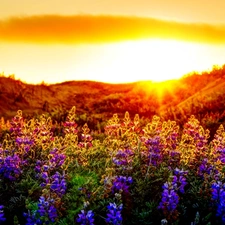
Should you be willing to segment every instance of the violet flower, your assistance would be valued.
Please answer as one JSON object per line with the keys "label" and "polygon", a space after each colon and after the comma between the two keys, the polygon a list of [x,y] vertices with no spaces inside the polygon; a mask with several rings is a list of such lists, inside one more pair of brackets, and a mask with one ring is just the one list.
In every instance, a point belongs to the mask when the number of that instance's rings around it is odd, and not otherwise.
{"label": "violet flower", "polygon": [[19,156],[15,154],[16,155],[10,156],[6,156],[5,158],[1,157],[0,158],[0,176],[3,176],[1,177],[11,180],[9,181],[13,181],[17,179],[22,172],[20,167],[21,163],[21,160]]}
{"label": "violet flower", "polygon": [[116,176],[114,181],[113,182],[112,191],[113,193],[121,191],[121,190],[126,193],[129,192],[129,186],[133,181],[132,177],[118,176]]}
{"label": "violet flower", "polygon": [[218,182],[213,183],[211,187],[212,193],[212,198],[214,201],[217,208],[217,213],[216,215],[221,218],[221,224],[225,224],[225,184],[220,181],[216,181]]}
{"label": "violet flower", "polygon": [[123,208],[123,206],[121,203],[118,207],[116,204],[117,203],[109,203],[109,205],[107,207],[108,211],[106,221],[105,219],[106,223],[114,225],[121,225],[122,223],[122,216],[121,212]]}
{"label": "violet flower", "polygon": [[0,205],[0,223],[4,222],[5,220],[6,222],[6,218],[4,216],[4,211],[3,210],[4,206],[2,205]]}
{"label": "violet flower", "polygon": [[57,211],[54,205],[54,200],[52,199],[45,199],[44,195],[43,197],[42,195],[39,200],[38,209],[37,211],[41,217],[44,217],[45,219],[46,221],[46,219],[51,222],[55,222],[55,218],[56,219],[58,215],[57,216]]}
{"label": "violet flower", "polygon": [[94,225],[94,212],[93,214],[92,210],[89,210],[87,213],[85,210],[81,210],[81,211],[78,215],[77,219],[75,220],[81,225]]}
{"label": "violet flower", "polygon": [[179,202],[179,197],[174,188],[173,184],[170,182],[165,182],[163,186],[162,198],[158,208],[163,210],[163,212],[169,213],[173,213],[176,209]]}

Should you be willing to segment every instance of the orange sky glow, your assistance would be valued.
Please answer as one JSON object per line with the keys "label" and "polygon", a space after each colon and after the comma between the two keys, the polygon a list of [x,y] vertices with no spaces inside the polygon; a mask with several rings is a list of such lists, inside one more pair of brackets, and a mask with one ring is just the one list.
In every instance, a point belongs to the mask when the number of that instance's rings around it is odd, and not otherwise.
{"label": "orange sky glow", "polygon": [[222,10],[225,6],[225,1],[219,0],[209,3],[201,0],[197,2],[172,0],[135,0],[131,1],[105,0],[87,0],[77,1],[67,0],[63,2],[58,0],[41,2],[36,0],[23,0],[17,1],[5,0],[1,3],[0,14],[0,48],[2,55],[0,65],[0,72],[6,75],[15,74],[16,78],[29,83],[40,83],[44,81],[48,83],[55,83],[70,80],[91,80],[116,83],[129,82],[144,80],[162,81],[163,80],[176,79],[192,71],[202,71],[211,69],[213,65],[225,65],[225,16]]}

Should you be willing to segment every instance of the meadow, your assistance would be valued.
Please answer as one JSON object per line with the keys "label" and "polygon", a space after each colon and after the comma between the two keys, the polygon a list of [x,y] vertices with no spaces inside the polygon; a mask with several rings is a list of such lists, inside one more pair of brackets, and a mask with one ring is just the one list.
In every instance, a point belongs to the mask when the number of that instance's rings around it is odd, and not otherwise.
{"label": "meadow", "polygon": [[145,123],[140,119],[138,114],[131,117],[127,111],[122,118],[115,113],[111,118],[105,121],[104,132],[97,130],[91,130],[86,123],[82,125],[77,124],[77,116],[75,105],[67,112],[65,121],[57,123],[43,113],[35,118],[26,119],[20,109],[9,121],[1,119],[0,128],[0,224],[20,225],[49,224],[64,225],[83,224],[111,224],[115,225],[142,224],[168,224],[172,225],[181,224],[189,225],[206,224],[225,224],[225,185],[224,178],[225,166],[225,131],[223,125],[219,125],[214,135],[210,138],[210,131],[202,126],[193,114],[181,127],[173,120],[165,120],[156,115],[152,116],[151,120]]}

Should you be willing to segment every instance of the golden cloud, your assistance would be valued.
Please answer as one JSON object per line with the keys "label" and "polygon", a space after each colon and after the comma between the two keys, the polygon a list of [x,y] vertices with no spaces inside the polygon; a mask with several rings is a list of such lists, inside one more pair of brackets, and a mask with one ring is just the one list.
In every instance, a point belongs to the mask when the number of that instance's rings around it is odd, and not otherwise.
{"label": "golden cloud", "polygon": [[132,17],[114,16],[100,15],[102,16],[86,15],[63,16],[57,15],[38,15],[40,16],[18,17],[14,17],[2,20],[0,20],[0,40],[8,42],[39,43],[37,44],[65,44],[106,43],[122,41],[154,38],[171,39],[202,43],[225,44],[225,26],[220,25],[198,24],[192,24],[148,18]]}

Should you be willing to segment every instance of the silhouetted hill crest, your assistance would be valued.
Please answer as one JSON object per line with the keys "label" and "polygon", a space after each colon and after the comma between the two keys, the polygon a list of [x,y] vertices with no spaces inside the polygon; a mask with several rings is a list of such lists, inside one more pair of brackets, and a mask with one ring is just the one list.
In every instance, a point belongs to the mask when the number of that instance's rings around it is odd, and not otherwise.
{"label": "silhouetted hill crest", "polygon": [[191,114],[195,114],[202,120],[207,113],[218,113],[222,116],[224,109],[225,101],[223,97],[225,94],[225,65],[220,68],[215,67],[211,72],[193,73],[178,80],[166,81],[160,84],[149,81],[142,81],[133,83],[121,84],[114,84],[92,81],[66,81],[66,82],[48,85],[42,84],[37,85],[27,84],[11,78],[0,77],[0,115],[9,118],[15,115],[17,110],[21,109],[25,115],[30,116],[45,113],[51,115],[62,114],[75,105],[77,109],[77,113],[81,115],[95,115],[99,118],[104,117],[111,117],[113,113],[123,114],[128,110],[132,116],[137,113],[141,116],[150,117],[156,113],[165,119],[176,119],[180,120],[188,118]]}

